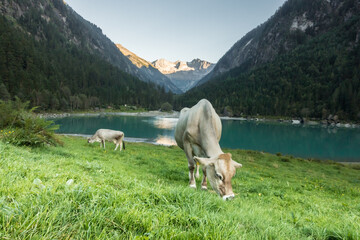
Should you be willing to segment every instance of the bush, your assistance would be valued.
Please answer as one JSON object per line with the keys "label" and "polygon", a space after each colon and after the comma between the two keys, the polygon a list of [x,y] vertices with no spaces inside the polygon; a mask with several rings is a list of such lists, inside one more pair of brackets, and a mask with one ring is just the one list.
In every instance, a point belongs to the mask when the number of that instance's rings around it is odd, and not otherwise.
{"label": "bush", "polygon": [[38,117],[32,112],[36,109],[34,108],[27,110],[29,103],[27,102],[23,102],[18,98],[16,98],[15,101],[0,101],[0,128],[2,129],[0,132],[0,137],[4,142],[13,144],[18,145],[33,146],[33,147],[45,145],[56,145],[61,143],[56,137],[54,131],[58,129],[59,125],[54,125],[52,121],[48,121],[44,119]]}
{"label": "bush", "polygon": [[27,114],[28,114],[25,110],[28,104],[26,103],[21,102],[20,98],[16,98],[15,101],[9,101],[5,102],[0,100],[0,129],[11,126],[17,127],[16,126],[19,122],[19,117],[20,119],[22,115]]}
{"label": "bush", "polygon": [[163,103],[161,107],[161,111],[168,112],[172,111],[173,108],[171,104],[167,102],[166,102],[164,103]]}

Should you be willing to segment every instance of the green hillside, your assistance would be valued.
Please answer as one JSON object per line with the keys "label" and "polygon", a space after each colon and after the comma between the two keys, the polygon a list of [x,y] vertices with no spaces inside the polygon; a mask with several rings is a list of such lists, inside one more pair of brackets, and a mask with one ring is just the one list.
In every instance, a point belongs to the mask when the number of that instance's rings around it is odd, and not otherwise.
{"label": "green hillside", "polygon": [[192,105],[202,98],[210,100],[218,111],[222,112],[225,107],[229,106],[236,116],[261,114],[260,115],[325,118],[330,114],[335,114],[344,120],[359,120],[360,116],[360,47],[359,42],[360,16],[357,15],[340,25],[325,33],[310,39],[302,32],[297,33],[304,43],[288,53],[280,55],[270,62],[248,70],[246,64],[231,70],[188,92],[178,98],[175,105],[179,108]]}
{"label": "green hillside", "polygon": [[98,144],[90,145],[82,138],[61,137],[64,147],[45,147],[41,148],[15,147],[0,140],[0,239],[200,239],[360,239],[360,184],[359,171],[339,164],[317,162],[285,156],[279,156],[258,152],[239,150],[230,150],[234,159],[244,164],[232,181],[236,196],[234,200],[225,202],[212,191],[193,190],[188,187],[188,172],[185,154],[177,147],[167,147],[136,143],[127,143],[125,152],[113,151],[114,145],[109,143],[105,152]]}

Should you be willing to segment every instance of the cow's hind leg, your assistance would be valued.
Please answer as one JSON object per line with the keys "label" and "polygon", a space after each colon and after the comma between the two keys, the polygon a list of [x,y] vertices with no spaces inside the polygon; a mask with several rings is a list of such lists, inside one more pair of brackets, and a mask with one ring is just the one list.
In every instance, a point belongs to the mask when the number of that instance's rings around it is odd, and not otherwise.
{"label": "cow's hind leg", "polygon": [[116,139],[114,139],[113,142],[115,145],[115,147],[114,151],[116,151],[119,145],[119,141]]}
{"label": "cow's hind leg", "polygon": [[183,144],[184,148],[184,151],[188,160],[189,176],[189,186],[192,188],[196,188],[196,183],[194,175],[195,166],[196,164],[194,160],[193,159],[192,148],[190,142],[186,139],[184,138]]}
{"label": "cow's hind leg", "polygon": [[124,135],[122,135],[118,142],[118,143],[120,147],[119,151],[122,151],[123,147],[123,143]]}
{"label": "cow's hind leg", "polygon": [[206,170],[205,168],[201,169],[203,170],[203,177],[201,185],[201,189],[203,190],[207,190],[207,179]]}
{"label": "cow's hind leg", "polygon": [[120,146],[119,151],[122,151],[122,143],[123,135],[121,135],[121,136],[117,138],[114,140],[114,144],[116,144],[116,146],[115,150],[117,150],[118,146],[119,148]]}
{"label": "cow's hind leg", "polygon": [[[191,145],[192,149],[192,153],[196,156],[204,156],[204,154],[202,150],[198,145],[194,144]],[[196,167],[196,172],[195,177],[198,179],[200,176],[199,172],[200,166],[197,162]]]}

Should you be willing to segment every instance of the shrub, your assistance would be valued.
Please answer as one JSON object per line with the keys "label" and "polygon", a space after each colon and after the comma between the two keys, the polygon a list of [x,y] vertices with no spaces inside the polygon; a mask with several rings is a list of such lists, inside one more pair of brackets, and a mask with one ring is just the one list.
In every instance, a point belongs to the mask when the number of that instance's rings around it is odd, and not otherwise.
{"label": "shrub", "polygon": [[164,103],[163,103],[161,107],[161,111],[168,112],[172,111],[173,108],[171,104],[167,102],[166,102]]}
{"label": "shrub", "polygon": [[0,100],[0,128],[10,127],[12,126],[16,127],[16,126],[19,122],[19,118],[24,117],[24,113],[25,115],[30,114],[25,111],[26,107],[27,109],[28,103],[24,103],[18,98],[16,98],[15,101],[7,101],[5,102]]}
{"label": "shrub", "polygon": [[51,145],[56,145],[61,143],[56,137],[54,131],[60,126],[54,125],[52,121],[48,121],[44,119],[38,117],[32,112],[37,108],[34,108],[27,110],[29,102],[23,102],[18,98],[16,98],[15,101],[0,101],[0,128],[2,129],[0,132],[0,137],[4,142],[9,143],[16,145],[34,146]]}
{"label": "shrub", "polygon": [[230,106],[226,106],[223,111],[224,116],[232,117],[234,115],[233,112],[232,108]]}

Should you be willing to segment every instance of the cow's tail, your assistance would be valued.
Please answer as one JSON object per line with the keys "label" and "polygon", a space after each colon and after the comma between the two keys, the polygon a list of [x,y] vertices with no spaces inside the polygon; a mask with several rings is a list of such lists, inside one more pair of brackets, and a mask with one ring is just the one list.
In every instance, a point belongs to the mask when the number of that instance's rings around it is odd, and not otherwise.
{"label": "cow's tail", "polygon": [[124,151],[125,149],[125,144],[124,137],[124,133],[121,137],[122,145]]}
{"label": "cow's tail", "polygon": [[200,165],[196,164],[196,172],[195,176],[198,180],[200,176],[199,171]]}

